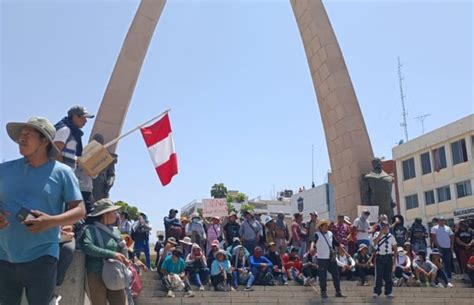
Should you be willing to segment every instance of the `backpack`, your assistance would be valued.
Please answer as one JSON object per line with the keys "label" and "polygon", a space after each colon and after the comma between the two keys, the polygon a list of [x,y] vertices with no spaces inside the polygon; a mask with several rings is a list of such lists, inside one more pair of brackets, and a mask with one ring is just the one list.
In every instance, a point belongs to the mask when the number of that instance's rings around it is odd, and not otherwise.
{"label": "backpack", "polygon": [[131,293],[133,297],[133,298],[137,298],[141,292],[142,290],[142,285],[140,277],[135,267],[134,266],[130,266],[129,268],[132,272],[132,274],[130,286]]}

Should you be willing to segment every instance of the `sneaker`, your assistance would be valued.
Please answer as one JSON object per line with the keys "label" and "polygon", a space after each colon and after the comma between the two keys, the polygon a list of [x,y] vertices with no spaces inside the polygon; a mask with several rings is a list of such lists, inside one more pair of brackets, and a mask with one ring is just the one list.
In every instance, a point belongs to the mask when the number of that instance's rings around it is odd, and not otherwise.
{"label": "sneaker", "polygon": [[379,297],[379,294],[375,293],[373,293],[373,298],[375,298]]}
{"label": "sneaker", "polygon": [[188,291],[184,293],[184,297],[186,298],[190,297],[194,297],[195,295],[192,291]]}
{"label": "sneaker", "polygon": [[369,286],[369,283],[368,282],[364,282],[363,285],[364,286]]}
{"label": "sneaker", "polygon": [[444,288],[444,285],[442,283],[438,283],[437,286],[439,288]]}
{"label": "sneaker", "polygon": [[309,286],[309,278],[305,278],[303,282],[304,287],[305,286]]}
{"label": "sneaker", "polygon": [[452,283],[448,282],[447,287],[449,288],[453,288],[454,286]]}
{"label": "sneaker", "polygon": [[323,299],[327,299],[328,297],[327,292],[321,292],[321,296]]}
{"label": "sneaker", "polygon": [[236,291],[237,290],[233,287],[231,287],[230,290],[232,292]]}
{"label": "sneaker", "polygon": [[50,301],[49,305],[59,305],[59,301],[63,298],[62,297],[58,295],[59,296],[53,296],[52,300]]}
{"label": "sneaker", "polygon": [[435,288],[438,286],[433,282],[432,282],[428,285],[431,285],[429,286]]}
{"label": "sneaker", "polygon": [[282,285],[284,286],[288,286],[289,285],[287,281],[285,281],[285,283],[284,281]]}
{"label": "sneaker", "polygon": [[243,290],[246,291],[252,291],[255,289],[252,287],[247,287]]}
{"label": "sneaker", "polygon": [[199,291],[205,291],[205,287],[201,285],[199,288]]}
{"label": "sneaker", "polygon": [[340,292],[337,292],[335,295],[336,298],[345,298],[347,297]]}
{"label": "sneaker", "polygon": [[388,298],[394,298],[393,294],[391,293],[385,296]]}
{"label": "sneaker", "polygon": [[176,297],[175,296],[174,292],[171,290],[169,290],[167,294],[167,297],[172,298]]}

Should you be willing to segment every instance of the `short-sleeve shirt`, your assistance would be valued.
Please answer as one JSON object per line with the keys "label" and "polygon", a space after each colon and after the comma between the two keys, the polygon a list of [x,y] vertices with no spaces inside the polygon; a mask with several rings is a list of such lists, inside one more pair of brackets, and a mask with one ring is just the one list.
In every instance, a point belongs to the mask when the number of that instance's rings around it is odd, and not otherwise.
{"label": "short-sleeve shirt", "polygon": [[229,243],[231,243],[233,242],[233,238],[238,237],[239,237],[239,232],[240,226],[238,223],[229,221],[224,227],[224,229],[226,233],[226,238]]}
{"label": "short-sleeve shirt", "polygon": [[173,260],[173,255],[168,255],[165,259],[163,263],[161,268],[165,270],[169,273],[175,274],[179,274],[183,272],[185,268],[185,263],[183,259],[182,258],[178,258],[178,259],[175,263]]}
{"label": "short-sleeve shirt", "polygon": [[315,233],[315,235],[316,247],[319,260],[320,259],[329,259],[330,257],[330,250],[335,248],[339,246],[339,244],[333,236],[333,232],[329,231],[324,234],[319,231]]}
{"label": "short-sleeve shirt", "polygon": [[402,225],[396,225],[391,231],[391,232],[394,236],[397,242],[397,246],[402,247],[406,241],[407,233],[408,230]]}
{"label": "short-sleeve shirt", "polygon": [[49,255],[58,258],[59,254],[59,227],[54,227],[40,233],[34,234],[30,233],[23,224],[16,219],[16,215],[22,207],[32,210],[38,210],[50,215],[58,215],[65,212],[65,203],[82,200],[77,179],[69,167],[57,161],[50,160],[39,167],[32,167],[22,158],[0,164],[0,208],[10,213],[8,220],[10,224],[7,228],[0,230],[0,260],[8,261],[12,263],[18,263],[29,262],[43,256]]}
{"label": "short-sleeve shirt", "polygon": [[[379,240],[378,244],[374,244],[374,248],[376,249],[378,255],[384,255],[393,254],[393,246],[396,246],[397,244],[395,237],[390,233],[387,236],[383,237]],[[374,236],[374,240],[379,236],[380,232],[375,232]]]}
{"label": "short-sleeve shirt", "polygon": [[353,224],[353,226],[355,226],[357,230],[365,230],[365,232],[357,232],[357,240],[367,240],[371,239],[369,237],[370,224],[367,219],[363,220],[359,217],[360,218],[356,218]]}
{"label": "short-sleeve shirt", "polygon": [[461,241],[467,244],[469,244],[472,240],[472,232],[469,230],[459,230],[455,233],[455,237],[459,238]]}
{"label": "short-sleeve shirt", "polygon": [[431,233],[435,235],[436,237],[437,244],[438,244],[440,248],[450,248],[451,246],[451,242],[450,237],[454,234],[450,227],[446,225],[442,226],[437,225],[431,228]]}
{"label": "short-sleeve shirt", "polygon": [[428,260],[426,260],[423,262],[420,261],[419,258],[416,258],[413,263],[413,265],[415,268],[419,268],[418,267],[422,269],[426,272],[429,272],[434,271],[438,269],[435,264]]}

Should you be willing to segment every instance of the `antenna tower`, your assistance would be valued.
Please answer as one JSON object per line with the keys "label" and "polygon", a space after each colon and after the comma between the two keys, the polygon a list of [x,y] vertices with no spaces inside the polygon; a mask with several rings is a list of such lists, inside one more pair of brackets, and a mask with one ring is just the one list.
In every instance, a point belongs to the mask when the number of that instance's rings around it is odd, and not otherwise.
{"label": "antenna tower", "polygon": [[400,57],[398,57],[398,71],[399,81],[400,93],[402,105],[402,110],[403,122],[399,125],[404,128],[405,138],[406,143],[408,140],[408,136],[407,117],[408,113],[407,113],[405,105],[405,95],[403,89],[403,78],[401,69],[402,65],[400,61]]}
{"label": "antenna tower", "polygon": [[422,133],[423,135],[425,131],[424,130],[424,120],[432,114],[426,114],[413,118],[416,119],[421,123],[422,129]]}

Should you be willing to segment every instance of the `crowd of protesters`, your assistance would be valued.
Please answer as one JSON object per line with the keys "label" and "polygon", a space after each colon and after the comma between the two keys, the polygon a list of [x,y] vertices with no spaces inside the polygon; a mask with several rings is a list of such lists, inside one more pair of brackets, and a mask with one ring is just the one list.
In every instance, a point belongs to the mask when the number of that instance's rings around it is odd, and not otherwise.
{"label": "crowd of protesters", "polygon": [[[253,285],[288,285],[289,280],[304,285],[315,285],[319,282],[322,297],[327,298],[327,272],[331,274],[337,297],[343,297],[340,284],[341,279],[357,280],[361,286],[369,285],[368,276],[374,276],[374,298],[384,293],[388,298],[393,297],[393,286],[414,286],[453,287],[452,278],[455,254],[460,271],[472,285],[474,274],[474,242],[472,230],[464,219],[457,224],[454,232],[446,223],[444,218],[434,218],[430,232],[418,217],[411,226],[407,227],[401,214],[390,219],[381,214],[377,223],[369,223],[370,211],[365,209],[353,222],[348,216],[339,215],[336,222],[319,219],[317,211],[310,213],[307,223],[303,221],[304,217],[301,213],[294,214],[292,220],[287,222],[283,213],[279,213],[275,218],[250,211],[240,213],[232,212],[226,217],[214,217],[204,218],[198,213],[177,217],[179,211],[172,209],[164,219],[165,233],[156,243],[157,257],[156,266],[169,297],[174,297],[174,288],[181,286],[186,290],[186,296],[193,295],[190,284],[196,284],[199,290],[204,290],[206,285],[217,291],[233,291],[242,286],[244,290],[252,290]],[[170,257],[182,262],[177,273],[164,263]],[[169,274],[178,274],[180,276],[169,279]]]}
{"label": "crowd of protesters", "polygon": [[[319,218],[316,211],[309,214],[309,221],[305,222],[305,215],[295,213],[292,222],[286,222],[284,213],[279,213],[275,218],[248,210],[239,213],[231,212],[228,216],[204,218],[198,213],[177,217],[178,211],[173,208],[164,219],[165,233],[155,245],[156,257],[155,266],[168,297],[175,297],[174,291],[183,289],[185,298],[195,296],[190,284],[196,285],[201,292],[208,286],[217,291],[235,291],[242,285],[246,291],[252,291],[254,285],[288,285],[289,281],[311,286],[319,282],[321,297],[327,298],[327,273],[330,272],[337,297],[343,297],[340,283],[342,276],[349,280],[359,280],[361,285],[368,285],[368,275],[375,275],[373,295],[377,297],[383,293],[388,297],[393,297],[393,286],[412,285],[438,287],[453,287],[452,281],[456,256],[460,271],[474,287],[474,242],[472,229],[467,221],[461,220],[452,229],[441,216],[433,220],[429,231],[419,218],[408,228],[400,214],[389,219],[383,214],[375,225],[369,222],[370,211],[366,210],[353,221],[345,215],[339,215],[335,223]],[[19,304],[24,287],[28,304],[40,305],[59,304],[61,297],[58,292],[77,246],[86,254],[88,292],[92,305],[118,304],[133,304],[133,296],[139,292],[139,273],[152,267],[149,239],[152,228],[146,214],[142,213],[135,222],[108,198],[93,198],[91,179],[75,164],[82,153],[82,128],[92,116],[84,107],[76,106],[68,110],[68,115],[53,126],[47,119],[35,117],[25,122],[7,123],[7,133],[18,145],[22,158],[0,164],[0,304]],[[125,284],[107,280],[103,272],[118,261],[127,268]],[[143,252],[145,263],[138,260]]]}

